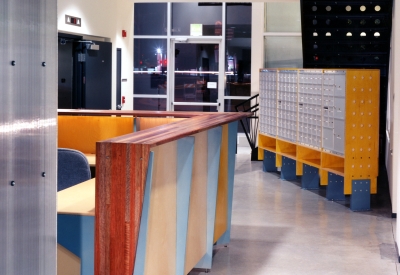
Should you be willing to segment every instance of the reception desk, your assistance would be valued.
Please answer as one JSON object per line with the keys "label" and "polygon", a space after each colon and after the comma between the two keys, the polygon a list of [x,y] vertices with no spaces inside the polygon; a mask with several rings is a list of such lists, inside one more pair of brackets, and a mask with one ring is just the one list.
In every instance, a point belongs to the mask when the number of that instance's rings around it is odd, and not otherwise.
{"label": "reception desk", "polygon": [[[237,132],[237,121],[249,115],[242,113],[193,113],[157,112],[156,116],[174,116],[186,119],[99,142],[96,145],[95,218],[94,274],[186,274],[193,268],[210,269],[212,264],[212,252],[214,244],[228,244],[230,240],[230,231]],[[70,115],[72,112],[65,110],[59,113]],[[89,110],[84,115],[94,115]],[[129,115],[126,111],[117,114]]]}
{"label": "reception desk", "polygon": [[94,273],[94,230],[95,208],[95,178],[84,182],[63,190],[57,193],[57,240],[58,244],[57,253],[57,275],[69,275],[74,274],[89,275]]}

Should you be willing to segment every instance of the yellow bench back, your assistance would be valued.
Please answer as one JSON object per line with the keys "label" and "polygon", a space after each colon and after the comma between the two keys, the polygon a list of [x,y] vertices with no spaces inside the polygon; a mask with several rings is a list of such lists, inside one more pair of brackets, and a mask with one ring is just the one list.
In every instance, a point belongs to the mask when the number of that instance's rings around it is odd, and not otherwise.
{"label": "yellow bench back", "polygon": [[96,154],[96,142],[131,133],[134,131],[134,117],[121,117],[99,116],[58,116],[58,147],[75,149],[87,154]]}
{"label": "yellow bench back", "polygon": [[137,131],[144,130],[162,125],[174,122],[179,121],[186,118],[175,118],[155,117],[139,117],[141,118],[136,118],[136,129]]}

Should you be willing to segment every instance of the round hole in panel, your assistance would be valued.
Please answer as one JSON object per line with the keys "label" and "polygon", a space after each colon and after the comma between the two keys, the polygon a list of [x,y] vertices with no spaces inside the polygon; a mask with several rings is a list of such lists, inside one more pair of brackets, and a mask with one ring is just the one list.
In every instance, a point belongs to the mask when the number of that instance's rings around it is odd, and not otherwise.
{"label": "round hole in panel", "polygon": [[352,165],[352,168],[354,168],[354,165]]}
{"label": "round hole in panel", "polygon": [[352,24],[352,20],[348,19],[347,20],[347,24],[350,25]]}
{"label": "round hole in panel", "polygon": [[368,148],[368,151],[371,151],[371,148]]}
{"label": "round hole in panel", "polygon": [[375,32],[374,35],[374,37],[380,37],[380,33],[379,32]]}
{"label": "round hole in panel", "polygon": [[361,7],[360,5],[360,11],[364,12],[365,10],[366,12],[366,8],[363,4]]}
{"label": "round hole in panel", "polygon": [[318,49],[318,45],[314,44],[313,47],[314,49]]}
{"label": "round hole in panel", "polygon": [[347,37],[351,37],[352,35],[352,33],[351,32],[347,32],[346,35]]}
{"label": "round hole in panel", "polygon": [[369,112],[369,116],[370,115],[373,113]]}
{"label": "round hole in panel", "polygon": [[353,153],[355,150],[353,147],[352,149]]}
{"label": "round hole in panel", "polygon": [[369,103],[371,104],[372,102],[371,98],[368,102]]}
{"label": "round hole in panel", "polygon": [[317,25],[317,23],[318,23],[316,19],[315,19],[312,21],[313,25]]}
{"label": "round hole in panel", "polygon": [[360,127],[363,127],[363,124],[361,124]]}
{"label": "round hole in panel", "polygon": [[369,129],[372,125],[370,124],[368,124]]}
{"label": "round hole in panel", "polygon": [[360,45],[361,50],[366,50],[366,46],[364,45]]}
{"label": "round hole in panel", "polygon": [[364,100],[361,100],[362,105],[364,102]]}
{"label": "round hole in panel", "polygon": [[363,136],[360,136],[361,141],[363,138]]}
{"label": "round hole in panel", "polygon": [[326,11],[331,11],[332,7],[331,9],[331,6],[326,6]]}
{"label": "round hole in panel", "polygon": [[327,19],[326,22],[327,25],[330,25],[330,21],[331,23],[330,19]]}
{"label": "round hole in panel", "polygon": [[353,91],[356,92],[356,88],[353,88]]}
{"label": "round hole in panel", "polygon": [[360,35],[362,37],[366,37],[366,33],[365,32],[361,32]]}
{"label": "round hole in panel", "polygon": [[349,5],[345,7],[345,9],[347,12],[351,11],[351,6]]}
{"label": "round hole in panel", "polygon": [[313,36],[315,37],[319,35],[318,34],[317,32],[313,32]]}
{"label": "round hole in panel", "polygon": [[360,114],[362,117],[363,113],[363,112],[361,112]]}
{"label": "round hole in panel", "polygon": [[368,136],[368,139],[371,139],[371,136]]}
{"label": "round hole in panel", "polygon": [[379,25],[381,23],[380,19],[375,19],[374,23],[377,25]]}
{"label": "round hole in panel", "polygon": [[377,57],[376,55],[374,58],[375,61],[378,61],[379,59],[378,55]]}
{"label": "round hole in panel", "polygon": [[360,169],[361,168],[364,166],[360,165]]}
{"label": "round hole in panel", "polygon": [[315,11],[313,12],[317,11],[317,6],[312,6],[312,11]]}
{"label": "round hole in panel", "polygon": [[375,11],[379,12],[381,9],[382,8],[378,5],[376,6],[375,6],[374,10],[375,8]]}
{"label": "round hole in panel", "polygon": [[362,147],[361,149],[360,147],[360,151],[363,151]]}
{"label": "round hole in panel", "polygon": [[353,100],[353,104],[357,103],[356,102],[356,100]]}
{"label": "round hole in panel", "polygon": [[353,141],[355,138],[355,136],[352,136]]}
{"label": "round hole in panel", "polygon": [[363,92],[364,90],[362,87],[360,91]]}
{"label": "round hole in panel", "polygon": [[351,114],[355,115],[357,113],[354,112]]}
{"label": "round hole in panel", "polygon": [[[369,88],[369,92],[372,92],[372,88]],[[370,79],[372,79],[371,76]]]}
{"label": "round hole in panel", "polygon": [[332,35],[330,34],[332,33],[328,32],[327,31],[326,36],[330,36],[329,37]]}
{"label": "round hole in panel", "polygon": [[366,24],[366,20],[364,19],[363,18],[360,22],[360,25],[365,25]]}
{"label": "round hole in panel", "polygon": [[354,128],[357,126],[354,124],[351,126]]}
{"label": "round hole in panel", "polygon": [[353,76],[353,79],[356,79],[356,76]]}

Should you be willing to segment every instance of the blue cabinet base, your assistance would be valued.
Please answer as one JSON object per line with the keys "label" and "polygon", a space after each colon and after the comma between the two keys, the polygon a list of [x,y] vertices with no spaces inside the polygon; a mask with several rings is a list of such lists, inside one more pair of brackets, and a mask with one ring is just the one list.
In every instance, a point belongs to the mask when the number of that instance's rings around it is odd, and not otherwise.
{"label": "blue cabinet base", "polygon": [[294,160],[283,156],[282,158],[281,177],[282,180],[295,180],[297,179],[296,172],[296,161]]}
{"label": "blue cabinet base", "polygon": [[302,187],[302,189],[311,190],[315,190],[319,189],[320,178],[319,173],[319,169],[308,165],[303,163]]}
{"label": "blue cabinet base", "polygon": [[277,172],[276,161],[276,154],[272,152],[265,150],[264,151],[263,167],[263,171],[266,172]]}
{"label": "blue cabinet base", "polygon": [[370,190],[370,180],[352,180],[352,192],[350,204],[350,209],[353,211],[366,211],[370,210],[370,197],[371,199]]}
{"label": "blue cabinet base", "polygon": [[326,196],[328,200],[337,201],[343,201],[345,200],[344,189],[344,178],[341,176],[332,173],[328,173],[328,184],[327,189]]}

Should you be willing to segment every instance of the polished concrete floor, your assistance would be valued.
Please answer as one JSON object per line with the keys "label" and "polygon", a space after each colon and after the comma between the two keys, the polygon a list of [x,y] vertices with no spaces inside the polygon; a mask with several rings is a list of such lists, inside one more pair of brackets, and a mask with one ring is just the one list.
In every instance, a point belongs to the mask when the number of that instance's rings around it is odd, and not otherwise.
{"label": "polished concrete floor", "polygon": [[[351,212],[348,201],[339,203],[326,200],[323,189],[316,191],[301,190],[300,181],[282,181],[278,173],[262,173],[262,162],[250,162],[250,154],[245,154],[239,150],[237,155],[234,193],[231,242],[228,247],[216,247],[214,251],[213,266],[209,274],[220,275],[302,274],[364,274],[383,275],[398,274],[400,266],[397,262],[394,237],[396,219],[392,219],[388,194],[382,194],[377,198],[372,199],[374,210],[367,212]],[[191,271],[190,275],[207,274],[199,271]]]}

